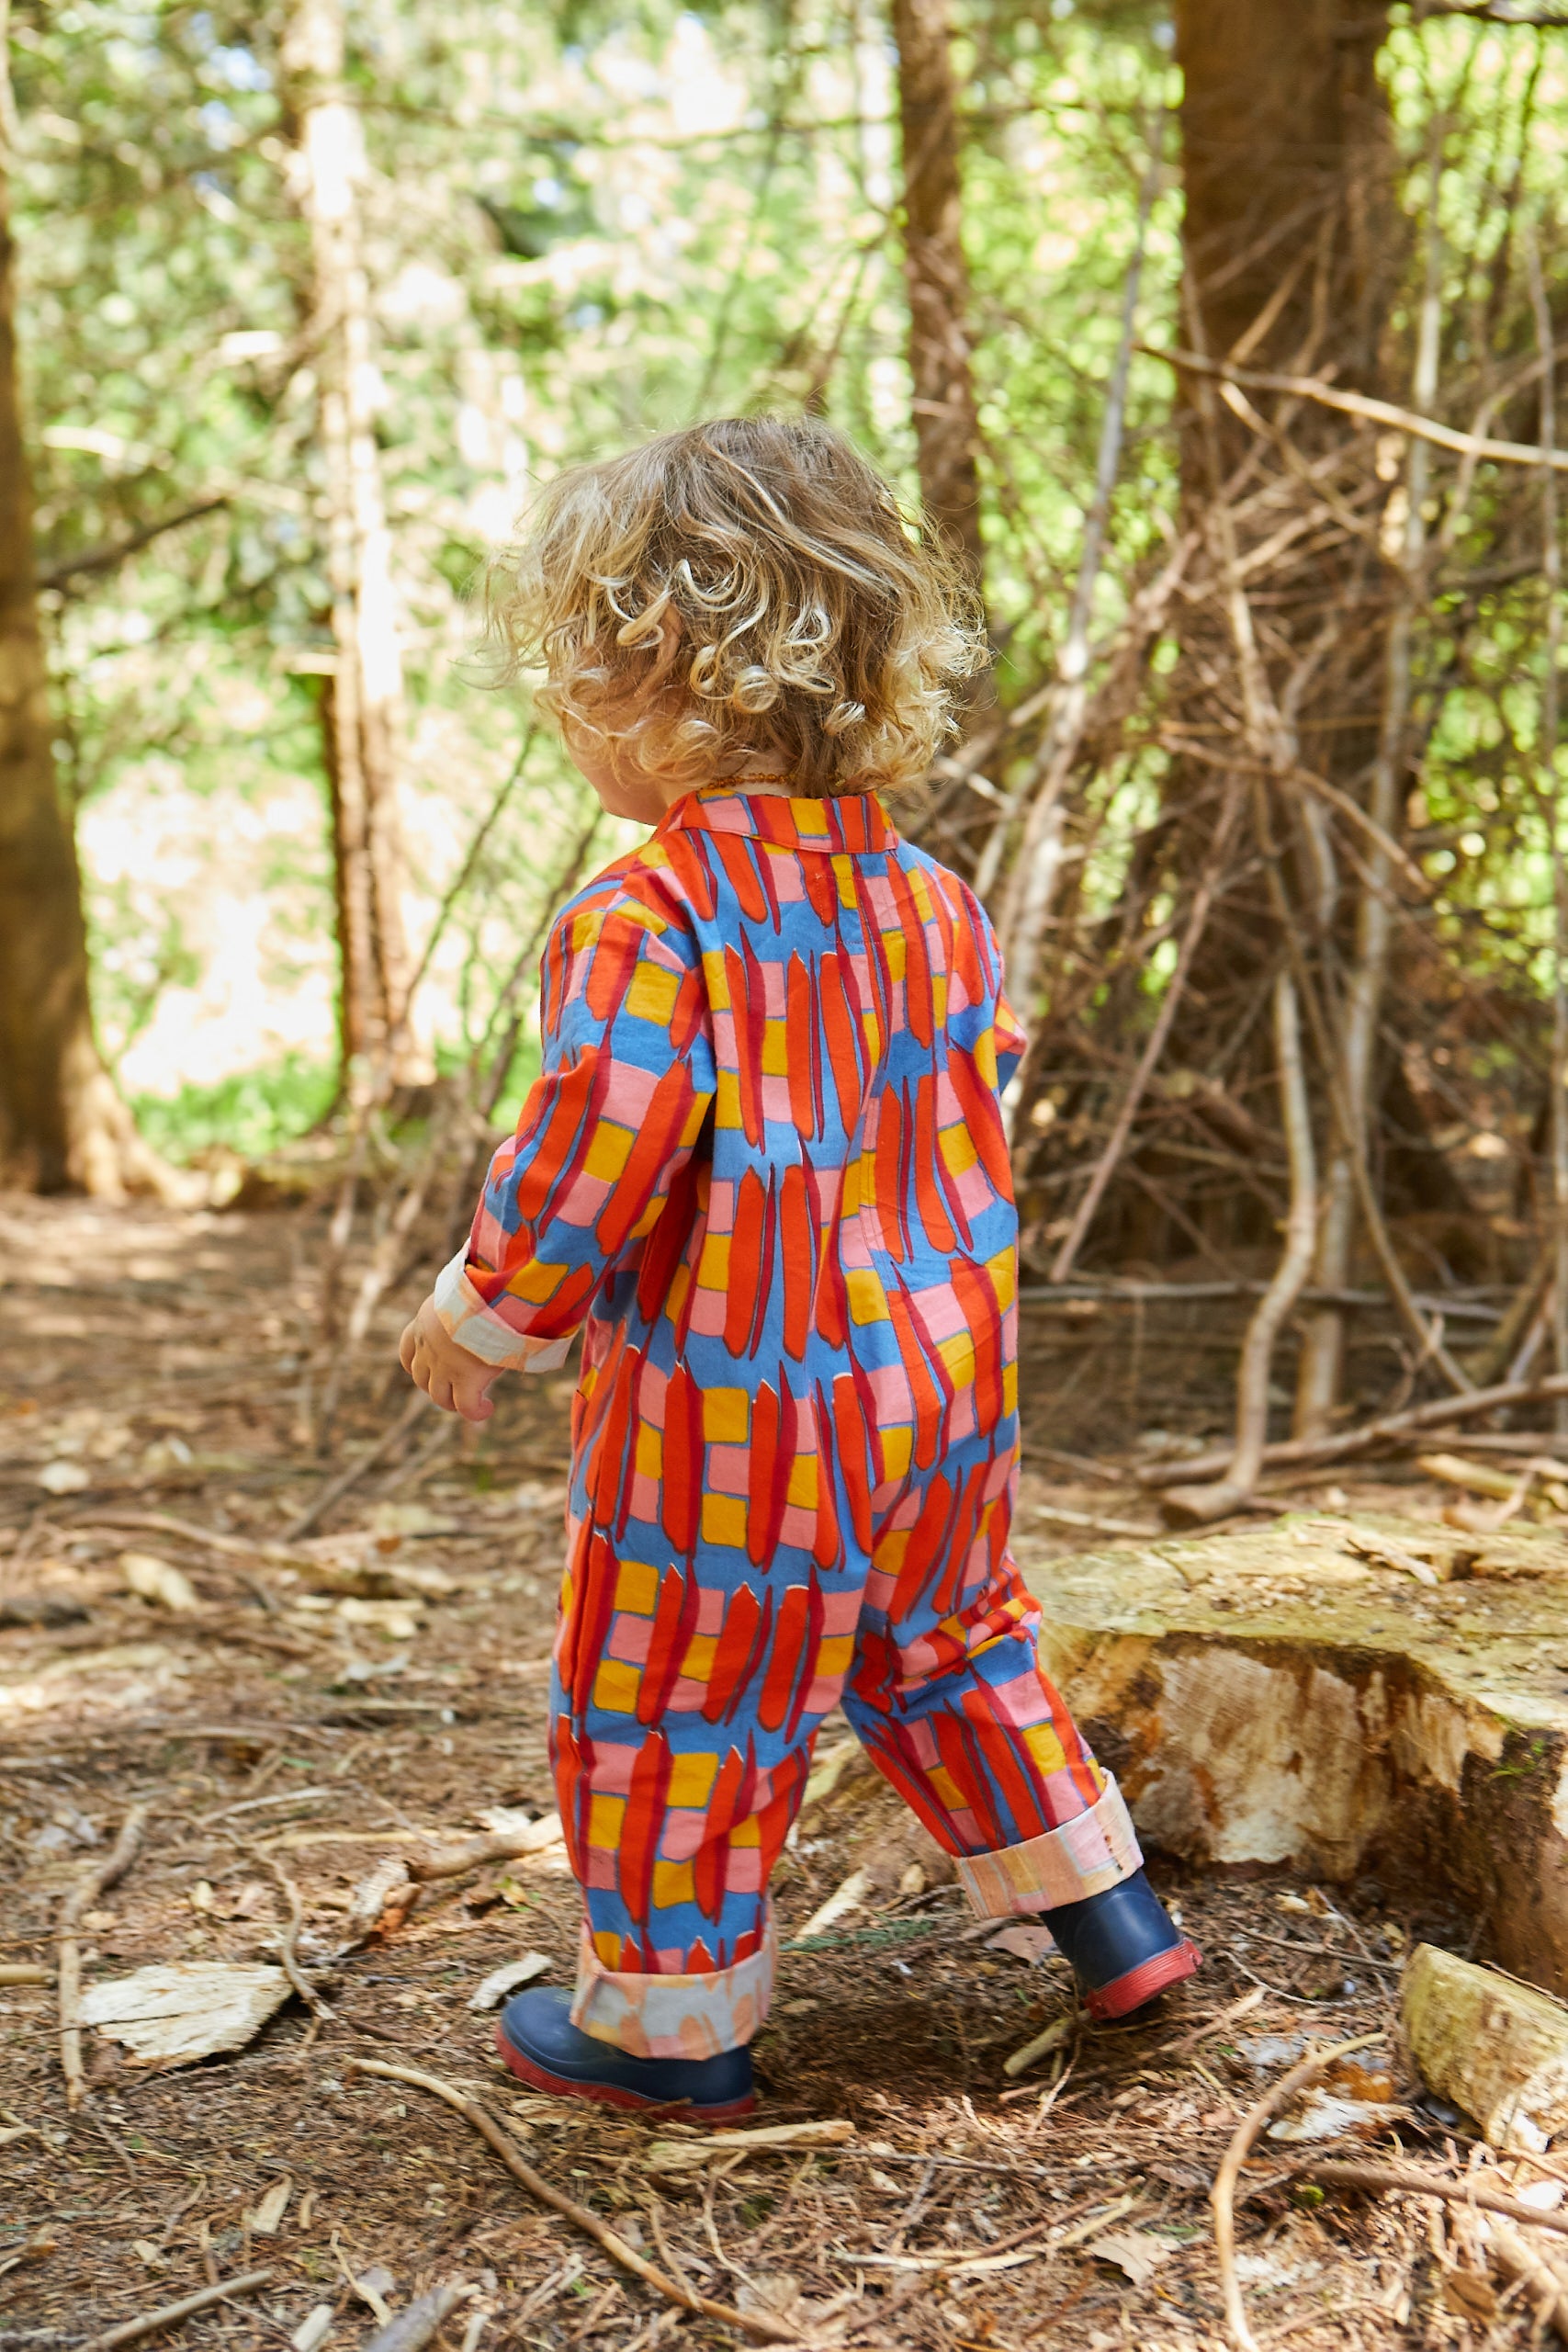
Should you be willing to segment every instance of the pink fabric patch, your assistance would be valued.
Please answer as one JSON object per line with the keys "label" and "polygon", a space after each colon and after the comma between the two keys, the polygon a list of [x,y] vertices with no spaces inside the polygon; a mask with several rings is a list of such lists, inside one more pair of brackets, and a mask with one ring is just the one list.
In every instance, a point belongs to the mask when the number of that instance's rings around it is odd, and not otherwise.
{"label": "pink fabric patch", "polygon": [[663,1857],[673,1861],[692,1860],[702,1848],[706,1829],[707,1816],[704,1811],[684,1809],[670,1813],[660,1849]]}
{"label": "pink fabric patch", "polygon": [[614,1188],[609,1181],[590,1176],[584,1172],[578,1175],[563,1196],[558,1199],[555,1212],[559,1223],[584,1227],[592,1226],[596,1222]]}
{"label": "pink fabric patch", "polygon": [[860,1596],[852,1589],[826,1591],[822,1596],[823,1629],[826,1637],[840,1636],[853,1632],[858,1624],[860,1611]]}
{"label": "pink fabric patch", "polygon": [[745,1496],[749,1492],[750,1450],[748,1446],[715,1443],[708,1447],[706,1485],[709,1489],[735,1497]]}
{"label": "pink fabric patch", "polygon": [[724,1331],[727,1311],[727,1295],[724,1291],[710,1290],[698,1286],[694,1293],[690,1328],[704,1337],[719,1337]]}
{"label": "pink fabric patch", "polygon": [[615,1618],[606,1649],[609,1657],[619,1661],[642,1665],[647,1662],[653,1628],[653,1619],[618,1611]]}

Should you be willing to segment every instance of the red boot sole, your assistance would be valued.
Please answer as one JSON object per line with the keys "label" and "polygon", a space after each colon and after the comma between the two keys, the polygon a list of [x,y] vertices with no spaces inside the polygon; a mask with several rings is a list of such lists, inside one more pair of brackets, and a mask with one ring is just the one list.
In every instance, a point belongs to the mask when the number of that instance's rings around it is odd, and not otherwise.
{"label": "red boot sole", "polygon": [[574,2098],[638,2113],[651,2120],[671,2115],[714,2123],[734,2122],[756,2112],[755,2095],[720,2105],[705,2106],[689,2101],[656,2101],[644,2098],[631,2091],[616,2086],[589,2084],[555,2075],[515,2047],[498,2025],[495,2039],[496,2047],[505,2065],[518,2078],[534,2088],[562,2098]]}
{"label": "red boot sole", "polygon": [[1202,1962],[1197,1948],[1186,1939],[1169,1951],[1156,1955],[1112,1982],[1088,1994],[1086,2005],[1089,2014],[1099,2020],[1122,2017],[1140,2007],[1174,1984],[1194,1974]]}

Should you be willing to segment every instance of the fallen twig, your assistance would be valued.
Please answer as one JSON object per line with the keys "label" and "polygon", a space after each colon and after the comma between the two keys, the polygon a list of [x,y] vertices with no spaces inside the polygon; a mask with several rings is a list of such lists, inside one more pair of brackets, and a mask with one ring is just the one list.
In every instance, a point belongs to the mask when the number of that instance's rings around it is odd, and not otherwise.
{"label": "fallen twig", "polygon": [[88,1871],[66,1895],[61,1906],[58,1938],[58,2015],[61,2058],[69,2108],[74,2111],[85,2095],[86,2086],[82,2056],[80,2020],[80,1955],[74,1933],[85,1911],[126,1873],[139,1850],[150,1810],[145,1804],[137,1804],[128,1810],[113,1849],[106,1859]]}
{"label": "fallen twig", "polygon": [[1384,2039],[1382,2030],[1316,2050],[1292,2068],[1245,2113],[1232,2136],[1215,2177],[1211,2195],[1215,2241],[1226,2321],[1238,2352],[1261,2352],[1247,2319],[1235,2264],[1235,2192],[1241,2166],[1265,2124],[1296,2092],[1333,2063]]}
{"label": "fallen twig", "polygon": [[682,2309],[694,2311],[765,2342],[799,2344],[800,2329],[759,2312],[745,2313],[694,2291],[684,2290],[632,2248],[595,2213],[565,2196],[525,2161],[505,2130],[478,2103],[436,2075],[381,2062],[354,2058],[345,2069],[402,2083],[441,2098],[478,2132],[527,2192],[589,2235],[619,2265]]}
{"label": "fallen twig", "polygon": [[293,1989],[320,2020],[330,2021],[336,2013],[304,1976],[298,1959],[298,1938],[303,1920],[303,1905],[298,1887],[276,1859],[265,1849],[253,1847],[247,1849],[255,1860],[270,1874],[282,1894],[288,1908],[288,1918],[280,1939],[280,1962]]}
{"label": "fallen twig", "polygon": [[1540,2316],[1551,2324],[1562,2340],[1568,2340],[1568,2284],[1553,2264],[1523,2240],[1506,2221],[1497,2220],[1489,2226],[1486,2249],[1510,2280],[1520,2281],[1534,2295]]}
{"label": "fallen twig", "polygon": [[382,1464],[397,1448],[431,1402],[423,1391],[415,1388],[406,1400],[401,1412],[372,1447],[323,1488],[286,1532],[287,1542],[295,1543],[310,1534],[332,1508]]}
{"label": "fallen twig", "polygon": [[1292,2168],[1295,2176],[1325,2186],[1402,2191],[1458,2205],[1473,2205],[1529,2225],[1568,2236],[1568,2211],[1552,2212],[1538,2209],[1487,2186],[1472,2174],[1459,2183],[1422,2167],[1371,2160],[1309,2159]]}
{"label": "fallen twig", "polygon": [[140,2340],[227,2299],[255,2291],[275,2275],[270,2267],[216,2283],[170,2304],[166,2304],[118,2325],[91,2338],[79,2348],[79,2352],[110,2352],[112,2347]]}
{"label": "fallen twig", "polygon": [[[1283,1441],[1264,1447],[1264,1467],[1288,1467],[1338,1460],[1374,1449],[1378,1444],[1506,1408],[1568,1394],[1568,1374],[1553,1374],[1536,1381],[1506,1384],[1437,1399],[1382,1417],[1354,1430],[1321,1439]],[[1134,1473],[1139,1484],[1148,1488],[1165,1487],[1223,1473],[1231,1457],[1230,1448],[1213,1450],[1179,1462],[1151,1464]]]}
{"label": "fallen twig", "polygon": [[420,2352],[460,2302],[469,2299],[477,2290],[469,2287],[448,2285],[437,2288],[416,2300],[374,2335],[364,2348],[364,2352]]}
{"label": "fallen twig", "polygon": [[562,1835],[558,1818],[547,1815],[521,1831],[498,1832],[449,1846],[433,1848],[405,1857],[409,1878],[420,1882],[456,1876],[476,1868],[543,1851],[560,1843]]}
{"label": "fallen twig", "polygon": [[28,1963],[0,1963],[0,1986],[14,1987],[48,1984],[54,1981],[55,1972],[48,1967]]}

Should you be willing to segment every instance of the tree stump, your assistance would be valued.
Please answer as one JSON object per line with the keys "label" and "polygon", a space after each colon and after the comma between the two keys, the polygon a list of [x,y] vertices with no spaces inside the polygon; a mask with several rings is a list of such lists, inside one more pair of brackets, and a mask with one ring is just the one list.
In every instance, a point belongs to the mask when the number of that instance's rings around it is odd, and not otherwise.
{"label": "tree stump", "polygon": [[1220,1864],[1284,1864],[1332,1883],[1374,1871],[1387,1884],[1442,1889],[1482,1920],[1491,1951],[1504,1966],[1555,1992],[1568,1989],[1568,1542],[1556,1531],[1512,1527],[1483,1537],[1411,1519],[1298,1516],[1256,1532],[1032,1559],[1026,1517],[1014,1548],[1043,1612],[1042,1658],[1122,1784],[1147,1849]]}

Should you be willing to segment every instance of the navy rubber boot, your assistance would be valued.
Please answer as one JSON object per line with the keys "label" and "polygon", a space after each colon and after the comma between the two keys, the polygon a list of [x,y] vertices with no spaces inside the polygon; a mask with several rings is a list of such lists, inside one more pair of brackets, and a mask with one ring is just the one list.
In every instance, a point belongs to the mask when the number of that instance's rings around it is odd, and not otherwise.
{"label": "navy rubber boot", "polygon": [[1201,1956],[1170,1919],[1141,1868],[1130,1877],[1098,1894],[1044,1912],[1043,1922],[1077,1977],[1090,2015],[1100,2019],[1126,2016],[1198,1970]]}
{"label": "navy rubber boot", "polygon": [[518,1994],[504,2007],[495,2039],[502,2061],[517,2077],[537,2090],[651,2114],[675,2110],[710,2123],[736,2120],[752,2112],[756,2105],[750,2048],[739,2048],[705,2060],[641,2059],[586,2033],[570,2022],[570,1996],[563,1990],[537,1986]]}

